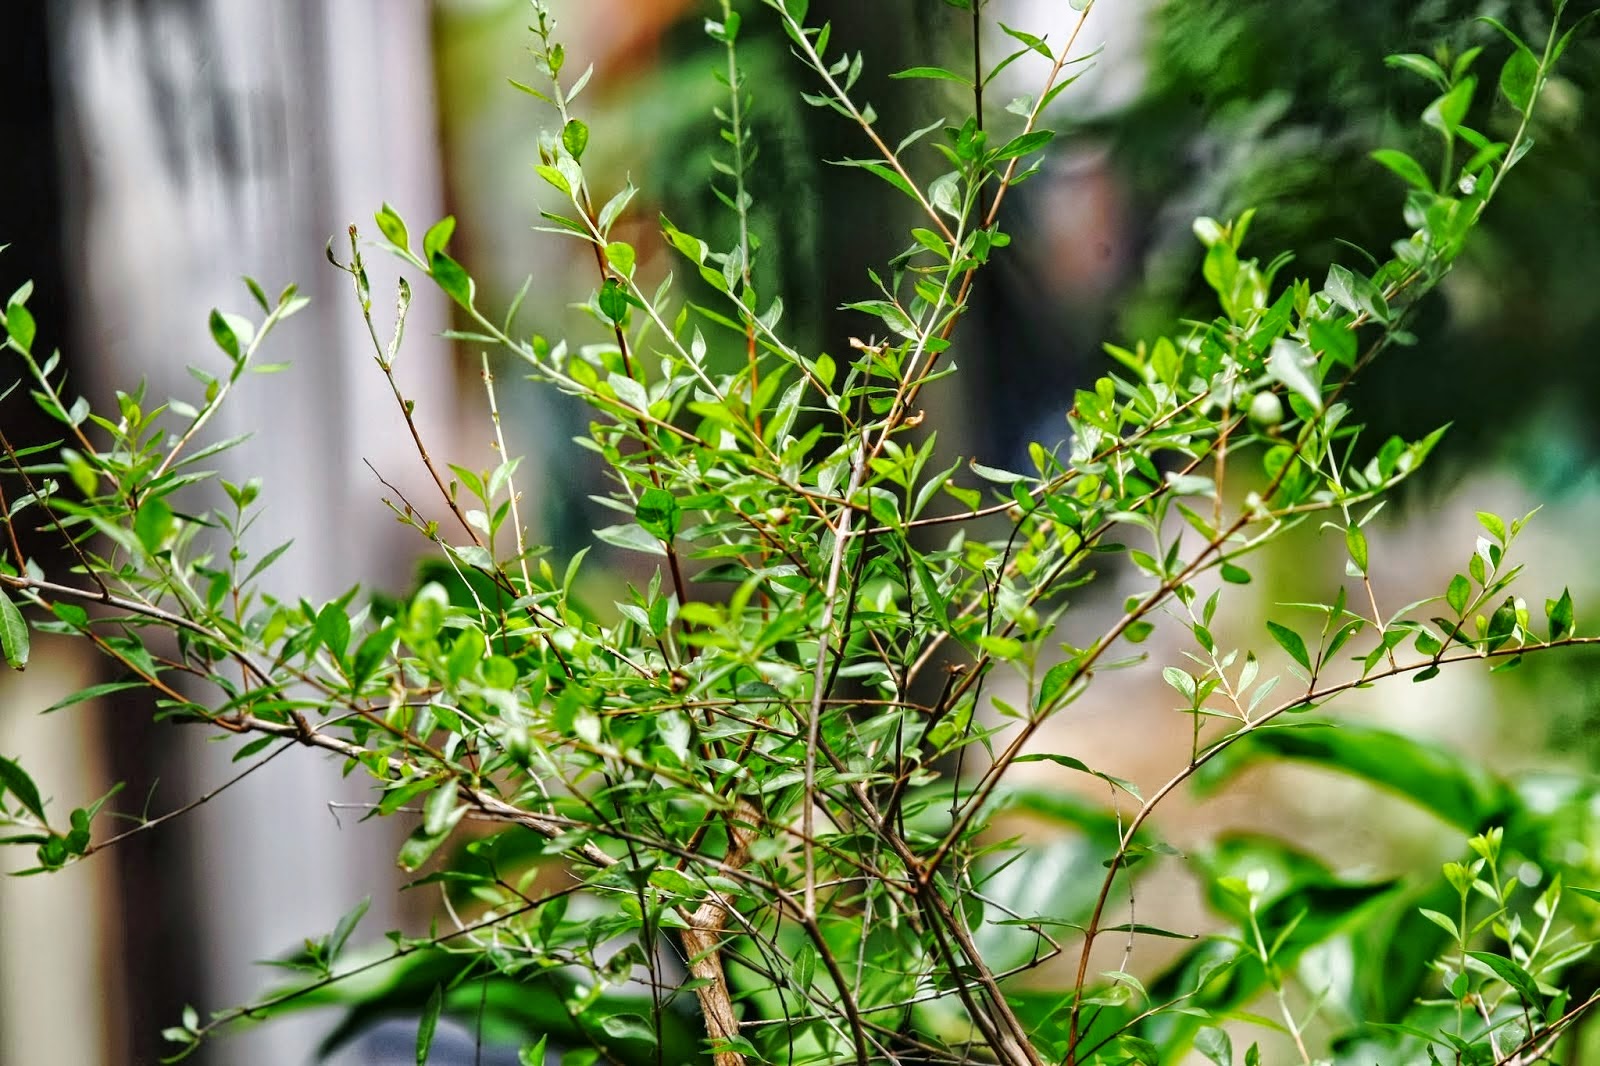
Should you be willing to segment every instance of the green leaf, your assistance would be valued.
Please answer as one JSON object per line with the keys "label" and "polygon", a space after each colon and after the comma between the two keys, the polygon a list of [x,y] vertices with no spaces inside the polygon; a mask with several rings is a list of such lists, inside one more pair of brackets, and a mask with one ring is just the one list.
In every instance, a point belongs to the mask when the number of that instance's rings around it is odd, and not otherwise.
{"label": "green leaf", "polygon": [[1043,39],[1030,33],[1011,27],[1002,22],[998,24],[1002,32],[1024,44],[1031,50],[1053,62],[1055,58]]}
{"label": "green leaf", "polygon": [[1461,937],[1458,927],[1452,918],[1437,911],[1426,908],[1419,908],[1419,913],[1426,919],[1446,932],[1453,941],[1459,941]]}
{"label": "green leaf", "polygon": [[628,301],[626,292],[616,278],[607,277],[597,297],[597,304],[600,311],[610,323],[621,324],[627,315]]}
{"label": "green leaf", "polygon": [[265,292],[258,281],[251,277],[245,275],[242,279],[254,299],[263,312],[269,313],[272,309]]}
{"label": "green leaf", "polygon": [[371,899],[370,895],[360,901],[340,918],[328,940],[327,951],[327,961],[331,964],[337,957],[360,921],[370,907]]}
{"label": "green leaf", "polygon": [[1546,601],[1546,613],[1550,627],[1550,639],[1554,641],[1563,639],[1573,633],[1575,628],[1574,606],[1569,589],[1565,588],[1559,599]]}
{"label": "green leaf", "polygon": [[1356,567],[1361,574],[1366,574],[1368,567],[1368,547],[1364,533],[1358,526],[1352,525],[1346,529],[1346,541],[1349,554]]}
{"label": "green leaf", "polygon": [[145,682],[134,680],[99,683],[79,690],[40,711],[39,714],[47,714],[106,695],[145,687]]}
{"label": "green leaf", "polygon": [[[607,264],[624,278],[632,277],[636,259],[636,252],[633,246],[625,242],[615,241],[607,244],[604,250]],[[624,297],[624,312],[626,302]]]}
{"label": "green leaf", "polygon": [[636,412],[643,413],[647,412],[650,404],[648,393],[644,386],[637,381],[623,374],[614,372],[607,375],[607,383],[611,388],[617,400]]}
{"label": "green leaf", "polygon": [[213,339],[223,351],[236,361],[240,358],[242,351],[240,339],[228,319],[216,308],[210,312],[208,323]]}
{"label": "green leaf", "polygon": [[649,1022],[642,1016],[636,1013],[626,1012],[603,1016],[598,1025],[606,1035],[614,1039],[623,1040],[654,1041],[654,1031]]}
{"label": "green leaf", "polygon": [[1498,87],[1516,111],[1526,112],[1530,107],[1537,84],[1539,64],[1535,56],[1524,46],[1519,46],[1502,67]]}
{"label": "green leaf", "polygon": [[1030,762],[1048,762],[1097,777],[1121,789],[1142,802],[1142,797],[1136,784],[1128,780],[1110,775],[1092,768],[1077,758],[1057,753],[1032,752],[1017,757],[1014,761],[1019,763]]}
{"label": "green leaf", "polygon": [[1553,63],[1559,60],[1577,33],[1593,21],[1600,17],[1600,8],[1588,12],[1580,17],[1565,31],[1557,42],[1550,55],[1550,62]]}
{"label": "green leaf", "polygon": [[927,603],[931,620],[942,629],[948,629],[948,619],[949,611],[947,598],[941,593],[937,582],[923,556],[913,552],[910,557],[913,573]]}
{"label": "green leaf", "polygon": [[572,195],[572,187],[560,170],[553,166],[546,164],[540,164],[535,167],[535,171],[553,187],[565,195]]}
{"label": "green leaf", "polygon": [[1196,1034],[1193,1042],[1195,1049],[1210,1061],[1218,1066],[1234,1066],[1234,1057],[1231,1039],[1226,1030],[1215,1026],[1205,1026]]}
{"label": "green leaf", "polygon": [[[1207,899],[1219,912],[1242,919],[1254,896],[1254,920],[1277,972],[1292,973],[1297,959],[1308,950],[1341,934],[1361,935],[1370,928],[1365,919],[1384,920],[1378,913],[1403,885],[1399,880],[1348,880],[1335,876],[1316,858],[1262,834],[1228,834],[1201,860]],[[1221,969],[1225,979],[1209,980],[1235,951],[1232,936],[1203,938],[1189,954],[1188,964],[1152,983],[1149,999],[1157,1004],[1170,1000],[1178,987],[1198,990],[1192,1005],[1215,1013],[1242,1005],[1266,990],[1268,974],[1252,957],[1242,967]],[[1266,874],[1265,885],[1258,881],[1252,893],[1248,878]]]}
{"label": "green leaf", "polygon": [[1188,701],[1193,702],[1197,693],[1197,688],[1195,678],[1180,668],[1173,666],[1163,668],[1163,677],[1166,682]]}
{"label": "green leaf", "polygon": [[22,804],[26,810],[42,823],[46,821],[42,800],[35,784],[30,777],[17,762],[0,756],[0,795],[8,791]]}
{"label": "green leaf", "polygon": [[257,561],[240,584],[245,586],[256,577],[267,569],[293,545],[293,541],[289,540],[278,545]]}
{"label": "green leaf", "polygon": [[[1490,15],[1478,15],[1474,21],[1482,22],[1494,28],[1500,33],[1517,49],[1527,50],[1528,46],[1524,40],[1500,20]],[[1567,0],[1556,0],[1555,6],[1558,12]]]}
{"label": "green leaf", "polygon": [[436,984],[428,999],[418,1023],[415,1060],[418,1066],[426,1066],[438,1023],[443,1004],[443,987]]}
{"label": "green leaf", "polygon": [[1220,567],[1220,575],[1224,581],[1234,584],[1250,584],[1253,575],[1243,568],[1231,563],[1223,562]]}
{"label": "green leaf", "polygon": [[397,862],[400,868],[408,872],[413,872],[426,862],[450,834],[450,829],[431,834],[423,827],[419,826],[402,844],[398,854]]}
{"label": "green leaf", "polygon": [[609,234],[612,227],[627,205],[636,194],[638,190],[628,181],[623,189],[611,197],[601,209],[598,215],[597,224],[601,234]]}
{"label": "green leaf", "polygon": [[36,326],[34,318],[25,306],[19,302],[11,302],[6,309],[5,326],[13,342],[24,351],[30,351],[36,335]]}
{"label": "green leaf", "polygon": [[953,81],[959,84],[970,87],[972,83],[968,78],[944,68],[933,66],[915,66],[890,74],[892,79],[911,79],[915,78]]}
{"label": "green leaf", "polygon": [[885,300],[870,300],[843,304],[845,309],[860,311],[877,316],[890,330],[906,338],[914,339],[918,336],[915,324],[895,304]]}
{"label": "green leaf", "polygon": [[988,481],[1005,484],[1026,480],[1024,475],[985,465],[972,460],[968,464],[970,469],[979,476]]}
{"label": "green leaf", "polygon": [[1188,940],[1196,940],[1200,938],[1199,934],[1189,932],[1173,930],[1143,923],[1121,923],[1116,925],[1110,925],[1102,927],[1104,932],[1129,932],[1142,936],[1148,936],[1167,939]]}
{"label": "green leaf", "polygon": [[423,831],[429,836],[446,835],[459,819],[455,814],[457,808],[457,793],[454,784],[448,781],[431,792],[424,804],[424,814]]}
{"label": "green leaf", "polygon": [[1424,111],[1422,117],[1423,123],[1438,130],[1447,140],[1454,137],[1469,108],[1476,85],[1476,76],[1468,76],[1455,84],[1451,89],[1434,100]]}
{"label": "green leaf", "polygon": [[1387,322],[1389,315],[1387,304],[1377,287],[1370,278],[1353,272],[1338,264],[1331,264],[1324,285],[1324,292],[1337,303],[1349,311],[1366,315],[1376,322]]}
{"label": "green leaf", "polygon": [[336,659],[343,660],[347,649],[351,633],[350,622],[343,606],[336,600],[325,605],[318,613],[314,622],[314,631],[318,641],[330,651]]}
{"label": "green leaf", "polygon": [[487,652],[486,638],[480,629],[474,627],[461,630],[455,641],[446,662],[446,674],[450,684],[456,684],[465,678],[470,677]]}
{"label": "green leaf", "polygon": [[665,556],[661,538],[654,536],[635,522],[602,528],[594,530],[594,536],[602,542],[625,550],[660,556]]}
{"label": "green leaf", "polygon": [[1037,710],[1058,709],[1058,701],[1074,682],[1074,676],[1080,672],[1077,660],[1069,660],[1054,665],[1047,671],[1040,685],[1036,703]]}
{"label": "green leaf", "polygon": [[398,625],[391,620],[364,638],[358,647],[353,660],[351,678],[354,685],[360,686],[371,678],[392,650],[398,637]]}
{"label": "green leaf", "polygon": [[1470,583],[1466,576],[1461,574],[1457,574],[1452,578],[1446,593],[1446,600],[1458,617],[1463,615],[1469,602],[1471,589]]}
{"label": "green leaf", "polygon": [[1268,361],[1268,375],[1302,397],[1316,410],[1320,412],[1322,405],[1322,394],[1320,384],[1316,377],[1316,359],[1304,345],[1280,338],[1274,341]]}
{"label": "green leaf", "polygon": [[1022,653],[1024,646],[1020,640],[1012,637],[995,634],[981,634],[976,640],[976,645],[979,650],[1002,661],[1011,661]]}
{"label": "green leaf", "polygon": [[1128,624],[1123,632],[1123,636],[1129,643],[1138,644],[1146,640],[1154,630],[1154,624],[1146,621],[1136,621]]}
{"label": "green leaf", "polygon": [[840,161],[840,165],[856,166],[869,172],[880,178],[909,197],[915,198],[919,195],[917,190],[903,177],[896,171],[884,164],[869,160]]}
{"label": "green leaf", "polygon": [[635,518],[639,525],[661,541],[670,542],[676,535],[680,527],[681,514],[680,507],[675,497],[667,490],[652,487],[641,494],[635,513]]}
{"label": "green leaf", "polygon": [[432,226],[426,231],[423,241],[423,259],[431,263],[436,254],[442,252],[453,234],[456,223],[453,216],[447,215]]}
{"label": "green leaf", "polygon": [[73,449],[63,447],[60,451],[61,458],[73,483],[86,498],[94,495],[98,486],[98,479],[94,471],[82,454]]}
{"label": "green leaf", "polygon": [[1424,191],[1433,192],[1433,182],[1421,165],[1412,157],[1405,152],[1393,149],[1380,149],[1372,152],[1372,158],[1399,176],[1409,184]]}
{"label": "green leaf", "polygon": [[568,120],[562,129],[561,138],[563,146],[570,152],[574,159],[581,159],[589,141],[589,130],[586,124],[574,117]]}
{"label": "green leaf", "polygon": [[462,307],[470,310],[473,305],[475,285],[463,267],[448,255],[441,251],[435,251],[428,256],[430,275],[442,291],[452,298]]}
{"label": "green leaf", "polygon": [[401,217],[389,203],[385,202],[375,216],[375,221],[380,231],[391,244],[403,250],[409,250],[407,227]]}
{"label": "green leaf", "polygon": [[1420,76],[1434,84],[1442,91],[1447,90],[1449,83],[1447,75],[1437,62],[1426,56],[1414,53],[1396,54],[1387,56],[1385,62],[1388,67],[1407,70]]}
{"label": "green leaf", "polygon": [[814,945],[807,940],[801,944],[794,957],[790,973],[794,988],[803,993],[810,989],[814,976],[818,956]]}
{"label": "green leaf", "polygon": [[1494,651],[1506,644],[1514,634],[1517,622],[1516,598],[1508,597],[1496,610],[1490,618],[1485,638],[1487,650]]}
{"label": "green leaf", "polygon": [[1538,989],[1536,980],[1527,971],[1510,959],[1490,952],[1478,951],[1468,951],[1467,955],[1486,966],[1501,980],[1511,987],[1528,1005],[1536,1007],[1543,1002],[1544,998]]}
{"label": "green leaf", "polygon": [[134,520],[134,531],[142,547],[151,555],[155,555],[165,547],[169,537],[176,527],[176,518],[171,508],[161,497],[149,496],[140,505]]}
{"label": "green leaf", "polygon": [[29,629],[18,608],[8,595],[4,587],[0,587],[0,653],[11,668],[21,671],[27,666],[30,649]]}
{"label": "green leaf", "polygon": [[915,241],[947,262],[951,257],[951,250],[948,244],[937,234],[925,228],[915,227],[910,231]]}
{"label": "green leaf", "polygon": [[1317,351],[1325,354],[1334,362],[1347,367],[1353,367],[1358,350],[1357,339],[1354,332],[1346,326],[1332,323],[1319,319],[1312,319],[1307,326],[1311,347]]}
{"label": "green leaf", "polygon": [[995,160],[1001,161],[1019,157],[1042,149],[1056,136],[1052,130],[1034,130],[1016,137],[995,152]]}
{"label": "green leaf", "polygon": [[729,11],[726,22],[721,22],[710,19],[705,19],[704,28],[708,36],[720,43],[732,45],[736,41],[741,21],[740,15],[736,12]]}
{"label": "green leaf", "polygon": [[1311,661],[1304,641],[1295,631],[1283,625],[1269,620],[1266,624],[1273,639],[1298,663],[1307,670],[1311,670]]}

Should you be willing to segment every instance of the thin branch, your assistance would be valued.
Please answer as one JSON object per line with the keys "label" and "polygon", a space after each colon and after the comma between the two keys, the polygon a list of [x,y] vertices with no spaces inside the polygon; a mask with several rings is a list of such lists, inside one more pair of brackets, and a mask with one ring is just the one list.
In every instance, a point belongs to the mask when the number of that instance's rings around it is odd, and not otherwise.
{"label": "thin branch", "polygon": [[250,776],[296,746],[291,740],[279,745],[269,753],[223,783],[186,804],[154,818],[145,819],[132,828],[89,846],[82,853],[84,857],[109,848],[188,813],[210,801]]}

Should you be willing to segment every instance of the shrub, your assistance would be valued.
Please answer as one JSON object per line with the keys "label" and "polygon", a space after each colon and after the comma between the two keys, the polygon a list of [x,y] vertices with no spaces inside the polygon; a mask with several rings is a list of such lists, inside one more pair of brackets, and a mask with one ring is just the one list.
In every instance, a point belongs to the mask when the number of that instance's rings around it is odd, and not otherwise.
{"label": "shrub", "polygon": [[[1116,368],[1073,398],[1065,444],[1032,446],[1028,470],[1001,470],[944,455],[921,406],[925,388],[955,372],[959,325],[979,272],[1008,245],[1001,208],[1053,139],[1039,119],[1083,69],[1084,0],[1050,38],[1000,26],[1011,51],[961,70],[921,65],[895,76],[957,85],[972,101],[1000,68],[1037,53],[1049,70],[1035,95],[896,138],[853,91],[865,57],[837,50],[800,0],[766,3],[817,82],[807,101],[861,127],[865,157],[843,161],[915,205],[920,224],[860,302],[860,337],[829,353],[786,343],[783,298],[762,288],[748,171],[756,146],[738,55],[742,16],[725,0],[705,31],[726,48],[716,187],[738,235],[722,248],[660,220],[690,280],[645,277],[636,248],[612,237],[636,190],[584,172],[589,130],[575,108],[582,90],[542,2],[534,2],[533,53],[545,83],[521,87],[553,114],[536,170],[557,203],[542,218],[593,255],[589,334],[572,344],[522,332],[515,307],[492,314],[449,249],[451,218],[415,238],[387,205],[375,217],[385,247],[456,302],[462,340],[494,350],[595,411],[584,445],[605,459],[616,521],[594,537],[651,565],[615,604],[582,602],[583,552],[559,567],[525,539],[512,457],[490,470],[438,466],[417,439],[439,498],[386,502],[440,553],[445,569],[400,602],[274,598],[256,585],[279,551],[252,558],[243,541],[262,488],[206,474],[199,435],[279,323],[306,303],[291,286],[274,299],[250,281],[256,317],[211,313],[224,370],[195,369],[204,395],[155,407],[136,389],[106,415],[66,392],[55,361],[36,356],[26,286],[7,302],[5,343],[66,442],[3,446],[20,492],[0,502],[8,535],[0,576],[0,644],[20,670],[34,630],[89,639],[123,674],[68,701],[127,686],[152,690],[161,716],[236,736],[242,762],[300,745],[371,776],[380,813],[414,820],[398,864],[443,889],[454,924],[425,938],[392,933],[393,953],[353,963],[346,952],[363,906],[288,961],[305,979],[258,1003],[185,1019],[167,1033],[182,1057],[220,1026],[326,1000],[418,1010],[420,1063],[442,1012],[519,1032],[528,1063],[563,1045],[567,1061],[1162,1063],[1197,1052],[1226,1064],[1242,1025],[1279,1031],[1300,1060],[1528,1062],[1556,1055],[1594,999],[1594,973],[1576,967],[1594,938],[1593,890],[1562,885],[1590,792],[1556,801],[1415,740],[1326,719],[1328,703],[1353,689],[1585,643],[1566,591],[1535,612],[1514,591],[1513,545],[1527,520],[1481,514],[1484,532],[1442,594],[1387,615],[1379,610],[1365,529],[1390,489],[1418,469],[1441,434],[1369,445],[1343,402],[1352,380],[1407,335],[1408,314],[1438,284],[1523,153],[1541,88],[1573,35],[1557,0],[1537,48],[1492,19],[1509,45],[1492,111],[1475,73],[1481,50],[1393,60],[1438,90],[1421,119],[1438,139],[1430,166],[1392,147],[1372,155],[1399,178],[1408,233],[1372,272],[1333,266],[1319,286],[1247,254],[1250,217],[1194,224],[1221,313],[1161,338],[1109,349]],[[1152,816],[1197,778],[1216,784],[1256,759],[1313,761],[1401,791],[1471,839],[1438,883],[1353,879],[1280,840],[1234,837],[1188,862],[1223,927],[1200,935],[1156,928],[1119,909],[1167,846]],[[1188,756],[1152,794],[1045,743],[1041,731],[1116,666],[1159,673],[1187,720]],[[1262,547],[1317,519],[1346,545],[1348,582],[1329,602],[1280,608],[1260,638],[1237,646],[1212,626]],[[0,758],[0,818],[48,871],[89,855],[102,800],[60,816],[17,762]],[[1115,556],[1140,583],[1119,618],[1092,639],[1066,640],[1067,599]],[[402,280],[393,331],[380,329],[355,226],[344,257],[379,365],[410,425],[411,404],[393,380],[410,293]],[[1017,781],[1029,761],[1100,778],[1113,796],[1108,809]],[[1081,835],[1074,857],[998,835],[995,818],[1017,810]],[[25,519],[56,530],[76,565],[47,574],[23,557],[14,526]],[[1159,623],[1181,635],[1183,661],[1155,664],[1136,650]],[[1175,962],[1129,972],[1149,937],[1186,942]],[[1098,972],[1095,944],[1122,943],[1122,963]],[[386,980],[346,993],[347,978],[377,968]],[[948,0],[976,28],[983,3]]]}

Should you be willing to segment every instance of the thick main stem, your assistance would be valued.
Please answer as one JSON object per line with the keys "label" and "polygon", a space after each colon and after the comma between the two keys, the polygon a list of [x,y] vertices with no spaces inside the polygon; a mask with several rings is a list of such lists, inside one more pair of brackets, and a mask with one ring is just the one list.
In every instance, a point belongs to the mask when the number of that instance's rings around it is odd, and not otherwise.
{"label": "thick main stem", "polygon": [[[730,1045],[739,1035],[739,1026],[720,951],[721,938],[731,909],[721,894],[714,894],[692,912],[678,908],[688,925],[681,935],[691,977],[700,982],[695,989],[708,1039],[712,1043],[714,1066],[744,1066],[745,1056]],[[730,819],[730,848],[722,863],[725,868],[740,869],[749,861],[748,846],[756,836],[759,819],[755,812],[741,805],[739,819]]]}
{"label": "thick main stem", "polygon": [[719,947],[726,911],[719,903],[706,902],[688,917],[690,928],[682,932],[683,945],[688,957],[690,976],[700,982],[695,990],[702,1012],[707,1036],[712,1043],[715,1066],[744,1066],[744,1056],[728,1045],[738,1034],[738,1026],[721,959]]}

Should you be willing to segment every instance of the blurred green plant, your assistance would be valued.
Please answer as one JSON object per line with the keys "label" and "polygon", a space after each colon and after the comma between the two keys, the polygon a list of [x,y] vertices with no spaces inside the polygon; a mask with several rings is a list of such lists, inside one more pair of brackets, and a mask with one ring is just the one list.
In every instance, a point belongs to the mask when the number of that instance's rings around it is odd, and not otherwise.
{"label": "blurred green plant", "polygon": [[[1262,212],[1255,235],[1270,247],[1294,250],[1300,270],[1318,275],[1334,262],[1375,264],[1402,221],[1384,209],[1395,189],[1390,175],[1365,163],[1375,142],[1406,149],[1433,176],[1445,165],[1446,140],[1413,118],[1441,91],[1430,68],[1448,71],[1459,60],[1471,69],[1506,45],[1494,23],[1518,25],[1529,5],[1502,0],[1410,0],[1358,5],[1321,0],[1297,3],[1291,20],[1273,0],[1193,0],[1159,6],[1151,15],[1146,90],[1128,110],[1096,120],[1088,132],[1112,144],[1116,167],[1150,224],[1139,236],[1145,253],[1139,280],[1119,305],[1124,326],[1137,334],[1181,315],[1204,314],[1209,293],[1198,281],[1185,227],[1194,213],[1233,214],[1252,205]],[[1520,473],[1545,499],[1573,489],[1576,480],[1550,452],[1569,447],[1586,457],[1598,442],[1582,398],[1600,394],[1600,379],[1587,353],[1599,320],[1586,281],[1600,266],[1600,218],[1591,192],[1600,176],[1600,112],[1587,104],[1600,80],[1600,42],[1591,33],[1574,39],[1560,71],[1553,72],[1527,134],[1541,146],[1502,197],[1503,206],[1480,226],[1449,300],[1433,301],[1416,322],[1421,358],[1386,361],[1364,378],[1356,393],[1367,425],[1407,435],[1452,421],[1445,457],[1456,473],[1478,468],[1485,454],[1521,453]],[[1479,90],[1466,121],[1503,141],[1519,119],[1500,94]],[[1491,386],[1507,372],[1506,351],[1515,349],[1526,388],[1505,396]],[[1596,8],[1592,0],[1577,0],[1567,18]],[[1544,450],[1533,456],[1528,436],[1542,440]],[[1452,374],[1434,372],[1448,360]]]}
{"label": "blurred green plant", "polygon": [[[401,601],[318,603],[268,594],[258,582],[286,545],[254,558],[245,542],[262,486],[215,479],[200,464],[233,441],[190,450],[277,325],[305,300],[248,283],[261,317],[211,314],[226,373],[194,369],[203,397],[154,407],[136,390],[105,415],[66,392],[56,357],[37,356],[26,287],[6,304],[6,348],[32,376],[32,399],[64,428],[65,442],[1,444],[20,493],[0,500],[9,542],[0,569],[0,644],[11,667],[25,667],[33,631],[87,639],[125,674],[57,706],[130,686],[154,691],[161,716],[234,735],[251,766],[296,746],[333,753],[374,780],[376,813],[415,821],[397,861],[441,892],[450,926],[360,957],[348,949],[366,903],[280,964],[295,977],[264,1001],[185,1018],[167,1032],[179,1059],[224,1025],[332,1002],[351,1007],[330,1047],[386,1012],[414,1011],[420,1064],[444,1014],[521,1045],[524,1063],[675,1062],[1173,1063],[1192,1052],[1231,1065],[1234,1039],[1257,1029],[1284,1035],[1298,1061],[1526,1063],[1567,1056],[1600,985],[1585,958],[1596,934],[1591,784],[1505,777],[1422,742],[1325,717],[1337,696],[1379,683],[1588,644],[1566,591],[1534,610],[1514,590],[1513,548],[1528,519],[1480,514],[1483,533],[1439,596],[1382,613],[1364,527],[1442,435],[1365,445],[1345,400],[1351,383],[1407,331],[1524,152],[1537,101],[1574,33],[1556,0],[1534,47],[1510,29],[1497,91],[1519,118],[1503,141],[1466,125],[1478,56],[1403,59],[1433,94],[1420,116],[1443,146],[1431,168],[1396,148],[1373,153],[1406,187],[1408,235],[1370,275],[1334,265],[1319,286],[1244,254],[1252,216],[1194,224],[1220,314],[1154,341],[1109,349],[1119,367],[1074,397],[1068,444],[1013,472],[942,456],[917,400],[947,374],[975,277],[1008,243],[999,210],[1053,139],[1038,119],[1090,59],[1075,47],[1093,0],[1077,0],[1053,39],[1004,25],[1009,54],[897,72],[981,91],[1002,68],[1033,52],[1050,62],[1037,94],[891,139],[854,90],[865,56],[836,50],[801,0],[765,4],[817,85],[804,99],[860,129],[869,154],[842,161],[916,206],[920,224],[856,310],[864,335],[836,354],[790,344],[779,294],[758,291],[742,13],[725,0],[705,30],[726,52],[714,171],[737,237],[719,248],[661,218],[663,240],[718,297],[707,305],[675,299],[673,277],[644,278],[637,249],[612,235],[636,192],[628,182],[602,203],[583,164],[591,133],[575,108],[589,75],[573,75],[544,3],[534,3],[533,53],[545,82],[518,86],[553,112],[536,172],[556,197],[543,222],[593,254],[592,336],[576,345],[522,332],[514,305],[492,317],[448,248],[454,221],[435,222],[419,239],[387,205],[375,217],[386,247],[456,302],[462,341],[481,346],[493,431],[500,433],[489,349],[594,409],[585,444],[609,467],[615,523],[594,534],[654,567],[608,608],[578,602],[582,552],[559,571],[524,535],[511,456],[489,471],[439,465],[416,436],[438,500],[385,502],[437,549],[448,571]],[[1260,760],[1313,762],[1400,793],[1471,839],[1440,880],[1359,879],[1271,837],[1232,835],[1187,860],[1222,928],[1200,933],[1163,929],[1113,913],[1158,856],[1176,856],[1153,818],[1191,783],[1213,789]],[[1188,755],[1151,794],[1046,743],[1042,730],[1117,666],[1148,671],[1176,694]],[[1217,610],[1263,546],[1316,519],[1346,545],[1348,581],[1329,603],[1285,605],[1248,647],[1218,637]],[[50,872],[167,819],[96,840],[93,820],[109,797],[59,817],[20,763],[0,757],[0,818]],[[1124,555],[1143,583],[1119,619],[1087,644],[1064,641],[1065,592],[1091,580],[1093,554]],[[380,330],[355,227],[347,256],[328,255],[351,278],[378,364],[411,431],[413,405],[393,378],[411,291],[400,282],[393,331]],[[1033,761],[1096,777],[1122,798],[1109,808],[1021,784],[1015,769]],[[57,531],[77,561],[70,573],[44,573],[20,552],[14,527],[29,518]],[[1072,832],[1042,847],[1000,837],[992,822],[1015,811]],[[1130,958],[1149,937],[1191,942],[1178,959],[1136,977]],[[1155,664],[1137,650],[1159,623],[1180,635],[1182,660]],[[742,357],[725,365],[710,357],[706,330],[735,337]],[[1110,937],[1125,943],[1121,965],[1095,973],[1093,948]],[[979,41],[984,4],[947,0]],[[226,503],[188,503],[214,485]]]}

